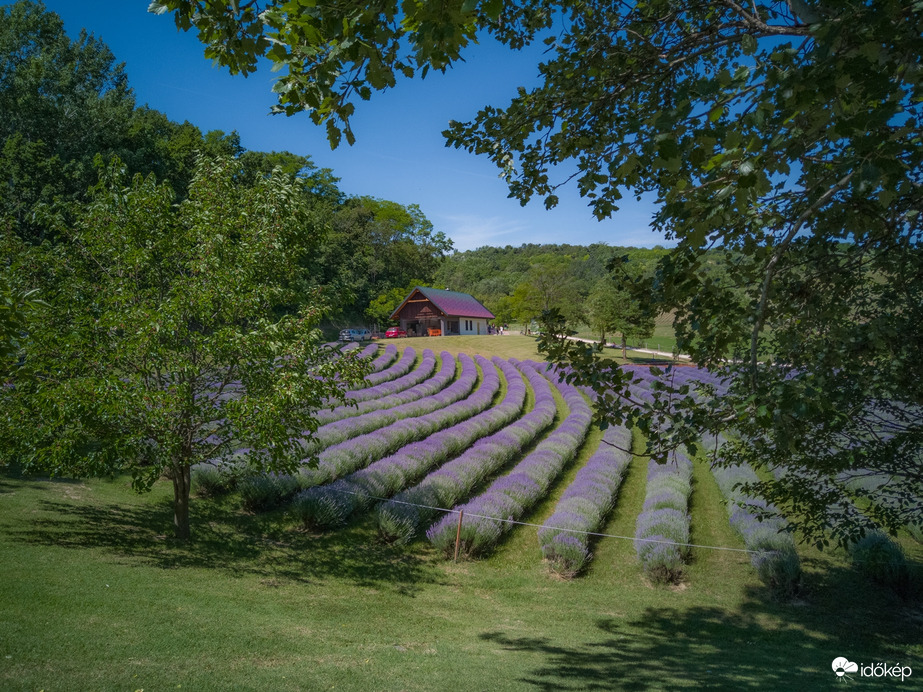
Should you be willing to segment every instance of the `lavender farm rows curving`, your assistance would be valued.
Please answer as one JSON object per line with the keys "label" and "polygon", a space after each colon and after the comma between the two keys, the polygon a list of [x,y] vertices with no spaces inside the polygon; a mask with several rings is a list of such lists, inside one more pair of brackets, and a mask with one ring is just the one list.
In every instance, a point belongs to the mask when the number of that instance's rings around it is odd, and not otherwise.
{"label": "lavender farm rows curving", "polygon": [[[344,524],[350,515],[381,498],[388,498],[421,478],[433,468],[465,450],[481,438],[494,432],[520,414],[525,401],[526,387],[521,374],[508,362],[496,357],[492,361],[502,371],[507,384],[506,394],[502,402],[463,422],[435,433],[426,439],[407,445],[394,454],[378,461],[331,484],[306,489],[293,502],[296,513],[309,528],[322,528]],[[497,372],[486,369],[485,383],[472,397],[487,396],[495,387],[486,383],[488,377],[498,378]]]}
{"label": "lavender farm rows curving", "polygon": [[387,540],[403,543],[409,542],[434,520],[442,507],[452,507],[507,463],[515,458],[536,436],[553,423],[556,413],[556,406],[550,383],[532,367],[526,364],[519,364],[519,368],[531,385],[535,399],[533,408],[520,418],[496,433],[477,442],[461,455],[427,476],[417,485],[400,493],[377,508],[377,519],[380,534]]}
{"label": "lavender farm rows curving", "polygon": [[320,424],[324,425],[346,418],[353,417],[376,410],[390,408],[431,395],[445,387],[454,375],[456,362],[453,356],[446,351],[441,354],[441,366],[437,375],[432,375],[438,364],[436,358],[430,349],[424,349],[419,367],[402,377],[368,388],[346,393],[351,402],[330,410],[319,412],[317,417]]}
{"label": "lavender farm rows curving", "polygon": [[[383,379],[369,387],[347,393],[347,399],[356,402],[360,402],[377,398],[405,390],[429,378],[435,370],[437,364],[433,352],[429,349],[425,349],[417,367],[395,378]],[[366,377],[367,382],[371,382],[371,377]]]}
{"label": "lavender farm rows curving", "polygon": [[[469,557],[484,554],[494,546],[503,534],[512,528],[510,521],[519,519],[544,496],[567,462],[573,459],[585,439],[592,421],[592,410],[580,390],[560,380],[557,386],[570,410],[564,421],[508,474],[498,479],[483,493],[456,509],[465,513],[460,526],[460,544],[462,552]],[[446,515],[429,529],[426,534],[431,543],[448,555],[452,554],[456,542],[457,520],[456,515]],[[557,379],[557,374],[549,368],[551,379]]]}
{"label": "lavender farm rows curving", "polygon": [[[374,386],[397,378],[404,375],[410,371],[417,358],[417,352],[411,347],[407,347],[404,351],[399,359],[388,367],[378,372],[373,372],[366,376],[365,380],[368,386]],[[384,353],[381,358],[389,351],[387,346]]]}
{"label": "lavender farm rows curving", "polygon": [[[392,344],[388,344],[376,358],[370,362],[370,366],[373,373],[381,371],[393,361],[397,357],[398,353],[397,348]],[[379,347],[377,343],[370,343],[360,352],[360,357],[366,358],[370,358],[378,353]]]}
{"label": "lavender farm rows curving", "polygon": [[598,449],[579,472],[560,498],[553,514],[546,522],[546,527],[538,530],[538,539],[543,556],[549,563],[552,570],[564,576],[572,577],[579,573],[591,558],[588,546],[589,538],[588,533],[598,531],[613,506],[625,472],[631,460],[630,450],[632,439],[631,432],[623,427],[612,427],[607,430]]}
{"label": "lavender farm rows curving", "polygon": [[[473,388],[477,378],[477,370],[469,356],[465,356],[459,359],[462,363],[462,372],[458,379],[448,387],[441,387],[427,396],[418,398],[414,395],[410,401],[388,408],[373,408],[369,412],[353,417],[341,419],[319,427],[315,434],[314,450],[324,449],[405,419],[424,415],[449,405],[467,396]],[[447,382],[456,372],[456,362],[454,357],[443,358],[442,368],[435,379],[440,383]],[[466,372],[464,365],[467,361],[470,365]]]}
{"label": "lavender farm rows curving", "polygon": [[[301,469],[301,483],[304,489],[335,480],[393,452],[404,445],[423,438],[441,429],[458,423],[478,413],[489,405],[499,386],[499,378],[490,381],[496,385],[488,397],[468,397],[478,377],[477,364],[468,356],[462,353],[459,357],[462,367],[462,372],[458,380],[446,389],[429,398],[437,406],[436,410],[413,418],[405,418],[385,427],[328,448],[321,453],[318,467]],[[485,370],[496,368],[491,362],[480,356],[476,356],[477,363]]]}

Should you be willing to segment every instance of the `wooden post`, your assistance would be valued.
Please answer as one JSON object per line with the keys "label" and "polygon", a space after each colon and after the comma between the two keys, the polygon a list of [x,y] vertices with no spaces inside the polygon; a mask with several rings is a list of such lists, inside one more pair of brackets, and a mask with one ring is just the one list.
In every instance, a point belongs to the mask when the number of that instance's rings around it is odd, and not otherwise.
{"label": "wooden post", "polygon": [[460,544],[460,532],[462,523],[463,513],[463,509],[459,514],[455,547],[454,556],[454,562],[458,563],[457,562]]}

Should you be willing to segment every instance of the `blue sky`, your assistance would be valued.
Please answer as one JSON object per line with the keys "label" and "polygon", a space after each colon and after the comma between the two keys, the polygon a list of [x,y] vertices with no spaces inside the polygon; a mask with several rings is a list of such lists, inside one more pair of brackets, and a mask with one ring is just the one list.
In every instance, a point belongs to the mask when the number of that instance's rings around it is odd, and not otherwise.
{"label": "blue sky", "polygon": [[239,131],[244,148],[263,151],[284,150],[311,157],[317,166],[331,168],[340,179],[340,188],[348,195],[368,195],[407,204],[418,204],[436,228],[452,239],[457,250],[528,243],[612,244],[649,247],[664,241],[648,228],[654,205],[627,198],[622,209],[609,220],[597,222],[572,185],[562,193],[559,207],[547,212],[539,199],[524,207],[507,197],[507,189],[489,160],[446,147],[441,133],[451,119],[470,120],[484,104],[506,106],[518,87],[536,84],[540,47],[517,54],[487,42],[474,47],[463,62],[444,75],[431,73],[425,80],[401,81],[394,90],[374,94],[370,102],[359,102],[352,124],[358,142],[352,147],[344,143],[331,152],[323,129],[313,125],[307,115],[268,115],[269,108],[275,101],[271,88],[276,74],[265,68],[246,78],[230,75],[204,58],[196,34],[177,31],[171,16],[157,16],[147,13],[148,0],[46,0],[46,8],[60,15],[69,34],[75,37],[83,27],[104,41],[125,67],[138,104],[147,104],[179,122],[187,120],[203,130]]}

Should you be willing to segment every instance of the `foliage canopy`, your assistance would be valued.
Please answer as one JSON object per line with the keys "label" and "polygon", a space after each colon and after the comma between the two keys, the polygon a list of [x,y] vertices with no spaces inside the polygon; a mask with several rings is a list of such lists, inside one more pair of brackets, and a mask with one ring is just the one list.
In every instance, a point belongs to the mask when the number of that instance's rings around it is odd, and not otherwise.
{"label": "foliage canopy", "polygon": [[145,491],[164,473],[173,480],[176,536],[189,537],[189,467],[201,463],[226,464],[255,471],[293,472],[309,455],[305,449],[318,425],[313,412],[343,398],[344,387],[361,379],[367,366],[361,359],[323,347],[317,325],[323,311],[301,261],[321,240],[318,220],[291,177],[276,173],[248,187],[235,181],[236,166],[230,159],[200,159],[187,198],[177,207],[172,189],[150,177],[127,181],[118,160],[103,167],[90,204],[79,209],[75,225],[58,229],[62,243],[23,255],[18,271],[29,273],[48,303],[40,320],[33,321],[13,390],[0,399],[0,434],[6,450],[30,469],[79,476],[130,473],[135,489]]}

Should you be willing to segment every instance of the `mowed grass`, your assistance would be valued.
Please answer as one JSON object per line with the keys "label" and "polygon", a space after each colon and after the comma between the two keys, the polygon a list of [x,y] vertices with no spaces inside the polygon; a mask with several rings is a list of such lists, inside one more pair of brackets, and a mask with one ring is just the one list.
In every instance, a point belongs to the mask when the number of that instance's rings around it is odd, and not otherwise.
{"label": "mowed grass", "polygon": [[[796,603],[776,603],[759,582],[745,553],[696,548],[684,582],[674,587],[652,586],[642,577],[630,538],[644,495],[646,460],[638,457],[631,463],[612,516],[591,546],[596,555],[585,575],[569,582],[551,575],[541,562],[535,527],[518,525],[484,561],[445,562],[424,540],[403,548],[381,544],[368,514],[338,532],[307,534],[282,511],[259,516],[243,512],[236,497],[192,501],[193,539],[185,544],[171,539],[171,487],[163,481],[147,496],[134,495],[126,478],[84,481],[30,479],[8,472],[0,478],[0,690],[385,690],[782,689],[829,689],[838,683],[830,662],[841,655],[852,661],[901,663],[923,672],[923,609],[858,576],[839,552],[801,551],[807,571],[806,591]],[[691,505],[694,543],[730,548],[743,548],[727,521],[717,488],[705,462],[696,462]],[[596,430],[549,494],[523,521],[538,524],[552,513],[556,499],[590,455],[600,435]],[[914,683],[861,679],[863,689],[910,689]],[[906,543],[918,571],[923,553],[917,544]]]}
{"label": "mowed grass", "polygon": [[[460,353],[480,353],[491,356],[495,355],[509,359],[545,361],[544,355],[539,353],[537,346],[538,342],[537,337],[510,333],[502,336],[496,335],[428,337],[420,337],[396,340],[390,340],[402,348],[407,345],[412,346],[419,351],[429,348],[438,353],[444,350],[456,355]],[[620,363],[641,363],[667,361],[670,359],[628,350],[628,360],[621,358],[621,349],[608,349],[603,353],[605,357]]]}
{"label": "mowed grass", "polygon": [[[455,564],[441,559],[422,541],[403,548],[381,545],[368,516],[339,532],[314,535],[300,531],[282,513],[254,516],[243,513],[232,500],[193,502],[194,539],[186,545],[165,537],[170,523],[169,487],[161,483],[150,496],[134,496],[125,479],[86,482],[44,481],[4,477],[0,483],[0,559],[4,597],[0,603],[0,690],[320,689],[372,690],[663,689],[710,686],[722,689],[827,689],[834,681],[829,663],[840,654],[859,661],[920,662],[920,610],[883,589],[869,586],[835,554],[812,555],[807,596],[792,605],[772,602],[741,553],[697,550],[685,584],[674,588],[654,587],[643,581],[630,542],[606,537],[595,542],[596,557],[588,573],[570,583],[551,576],[540,562],[534,527],[517,527],[488,560]],[[694,499],[695,540],[740,547],[716,508],[716,490],[698,467]],[[643,490],[644,462],[636,460],[605,533],[630,536]],[[540,520],[550,509],[543,505],[528,520]]]}

